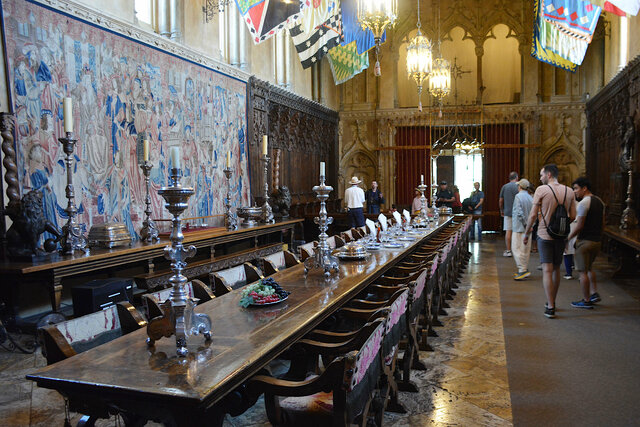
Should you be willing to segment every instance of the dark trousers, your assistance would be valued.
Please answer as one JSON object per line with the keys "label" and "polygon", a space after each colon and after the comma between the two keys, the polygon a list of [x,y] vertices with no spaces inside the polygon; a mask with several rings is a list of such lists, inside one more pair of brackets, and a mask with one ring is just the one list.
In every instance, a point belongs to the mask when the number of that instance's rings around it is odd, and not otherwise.
{"label": "dark trousers", "polygon": [[380,212],[380,205],[376,204],[367,204],[367,209],[369,214],[379,214]]}
{"label": "dark trousers", "polygon": [[351,208],[348,212],[348,216],[350,220],[351,226],[353,228],[357,227],[361,227],[365,225],[365,220],[363,210],[362,208]]}

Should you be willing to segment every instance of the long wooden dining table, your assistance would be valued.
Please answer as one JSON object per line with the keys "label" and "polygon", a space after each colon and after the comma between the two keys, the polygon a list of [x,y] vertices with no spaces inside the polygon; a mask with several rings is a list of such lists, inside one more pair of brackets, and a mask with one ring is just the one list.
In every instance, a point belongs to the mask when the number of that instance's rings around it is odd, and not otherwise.
{"label": "long wooden dining table", "polygon": [[339,272],[325,280],[321,270],[312,270],[305,278],[302,264],[283,270],[272,276],[283,288],[291,293],[286,301],[274,306],[243,308],[239,306],[240,289],[198,306],[197,311],[208,314],[213,321],[213,340],[207,344],[201,336],[191,337],[188,344],[189,353],[187,357],[177,357],[174,338],[163,338],[150,347],[146,346],[146,330],[142,329],[65,360],[38,370],[26,377],[41,387],[56,390],[73,402],[76,409],[83,413],[120,412],[162,422],[166,425],[215,425],[221,422],[225,411],[219,406],[222,399],[301,338],[437,231],[449,225],[453,217],[441,217],[438,225],[401,248],[373,251],[367,260],[340,262]]}

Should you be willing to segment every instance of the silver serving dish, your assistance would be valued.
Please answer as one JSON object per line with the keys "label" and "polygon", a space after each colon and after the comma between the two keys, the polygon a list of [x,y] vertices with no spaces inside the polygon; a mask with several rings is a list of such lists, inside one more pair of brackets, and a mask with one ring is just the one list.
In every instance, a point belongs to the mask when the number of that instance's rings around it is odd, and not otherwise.
{"label": "silver serving dish", "polygon": [[452,208],[444,206],[441,207],[437,209],[440,215],[452,215]]}
{"label": "silver serving dish", "polygon": [[238,216],[244,219],[243,224],[247,226],[256,226],[261,218],[262,216],[262,208],[258,206],[253,206],[249,207],[242,207],[237,210]]}
{"label": "silver serving dish", "polygon": [[350,260],[365,259],[370,255],[367,251],[364,246],[354,241],[355,242],[350,242],[342,247],[334,251],[334,255],[341,259]]}
{"label": "silver serving dish", "polygon": [[119,246],[131,245],[132,238],[126,226],[120,223],[102,223],[104,224],[95,225],[91,228],[88,235],[89,245],[92,246],[96,246],[106,248],[111,248]]}

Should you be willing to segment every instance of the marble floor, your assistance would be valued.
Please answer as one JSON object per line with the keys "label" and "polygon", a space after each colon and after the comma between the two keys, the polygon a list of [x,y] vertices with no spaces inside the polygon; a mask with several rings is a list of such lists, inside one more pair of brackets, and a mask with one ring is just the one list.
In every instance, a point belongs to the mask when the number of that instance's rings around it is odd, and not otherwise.
{"label": "marble floor", "polygon": [[[439,337],[431,338],[430,342],[435,352],[420,352],[420,358],[429,368],[425,371],[412,371],[412,378],[419,388],[419,393],[401,393],[400,400],[408,410],[408,414],[385,413],[385,424],[392,426],[459,425],[512,426],[512,412],[505,349],[495,251],[498,246],[473,244],[473,256],[446,316],[441,318],[445,326],[437,328]],[[50,426],[63,425],[65,416],[63,399],[55,392],[39,388],[23,378],[38,367],[45,365],[45,359],[38,353],[29,356],[0,350],[0,421],[3,426]],[[225,424],[229,426],[269,426],[262,399],[255,406],[237,418],[227,417]],[[116,425],[118,420],[100,420],[99,425]],[[78,414],[70,414],[73,425],[79,418]]]}

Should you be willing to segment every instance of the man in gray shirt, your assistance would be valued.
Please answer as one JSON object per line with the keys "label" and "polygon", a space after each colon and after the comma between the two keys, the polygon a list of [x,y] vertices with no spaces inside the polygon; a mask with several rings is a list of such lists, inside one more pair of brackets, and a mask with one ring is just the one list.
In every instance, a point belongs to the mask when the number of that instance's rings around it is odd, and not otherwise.
{"label": "man in gray shirt", "polygon": [[518,172],[512,171],[509,175],[509,183],[505,184],[501,189],[499,197],[499,204],[501,215],[504,219],[503,228],[505,232],[505,239],[506,249],[503,254],[503,256],[508,257],[512,256],[511,248],[512,232],[512,213],[513,203],[516,195],[519,191],[517,182],[519,177]]}

